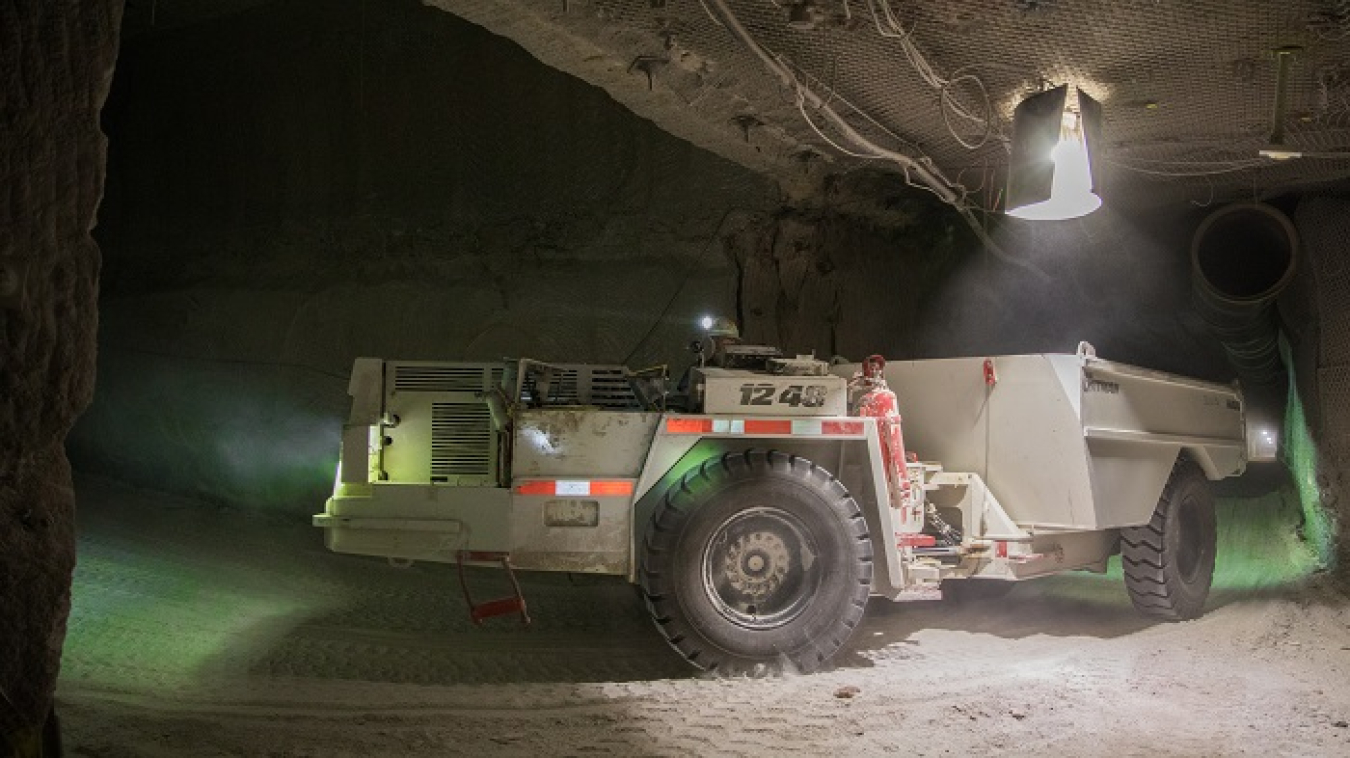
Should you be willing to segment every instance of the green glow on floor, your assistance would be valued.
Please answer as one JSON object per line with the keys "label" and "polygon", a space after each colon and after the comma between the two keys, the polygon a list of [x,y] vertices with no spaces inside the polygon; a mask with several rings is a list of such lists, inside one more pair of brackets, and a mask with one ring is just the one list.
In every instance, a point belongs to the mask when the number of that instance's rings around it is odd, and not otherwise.
{"label": "green glow on floor", "polygon": [[61,678],[67,684],[131,691],[144,688],[147,682],[169,689],[212,682],[217,675],[245,675],[249,662],[265,653],[273,627],[304,609],[302,599],[289,596],[274,578],[271,583],[227,563],[194,562],[191,556],[172,552],[162,558],[142,550],[108,550],[102,546],[84,548],[78,562]]}
{"label": "green glow on floor", "polygon": [[1312,546],[1299,537],[1298,526],[1302,516],[1298,494],[1285,487],[1278,491],[1255,498],[1224,498],[1216,502],[1218,525],[1218,545],[1214,583],[1215,589],[1251,590],[1294,583],[1318,567],[1318,556]]}
{"label": "green glow on floor", "polygon": [[[1222,498],[1215,500],[1218,525],[1218,543],[1213,587],[1216,592],[1235,591],[1241,593],[1295,584],[1320,567],[1317,552],[1299,536],[1298,527],[1302,517],[1297,494],[1290,489],[1284,489],[1256,498]],[[1105,579],[1124,584],[1119,556],[1112,556]]]}
{"label": "green glow on floor", "polygon": [[1290,367],[1290,387],[1284,426],[1283,461],[1290,471],[1301,507],[1303,520],[1302,529],[1305,539],[1315,552],[1319,566],[1326,568],[1330,567],[1334,559],[1332,527],[1328,516],[1321,503],[1317,479],[1317,450],[1309,429],[1302,401],[1297,392],[1295,377]]}

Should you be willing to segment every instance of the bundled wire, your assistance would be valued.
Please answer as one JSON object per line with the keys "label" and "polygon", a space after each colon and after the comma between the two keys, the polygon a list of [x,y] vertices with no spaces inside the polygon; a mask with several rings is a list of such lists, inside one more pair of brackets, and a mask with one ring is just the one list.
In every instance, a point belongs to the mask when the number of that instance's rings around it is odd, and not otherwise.
{"label": "bundled wire", "polygon": [[[962,73],[969,67],[958,69],[950,79],[943,77],[928,61],[914,41],[912,30],[906,31],[892,11],[887,0],[865,0],[879,35],[885,38],[896,40],[908,61],[925,83],[939,92],[939,100],[944,123],[952,137],[965,148],[975,150],[985,145],[995,134],[995,119],[987,88],[981,78],[972,73]],[[971,110],[954,95],[954,85],[968,83],[977,89],[982,107],[982,113]],[[977,125],[982,131],[979,140],[969,141],[962,136],[952,124],[952,115]],[[1006,143],[1006,138],[998,133],[998,139]]]}
{"label": "bundled wire", "polygon": [[[860,133],[828,102],[801,81],[779,55],[772,54],[754,39],[723,0],[699,0],[710,14],[715,10],[721,25],[740,41],[785,87],[793,90],[799,102],[799,109],[805,117],[808,106],[839,134],[841,141],[850,145],[847,151],[836,140],[825,138],[829,144],[851,155],[871,160],[886,160],[900,167],[908,185],[931,192],[944,202],[954,207],[990,253],[1000,260],[1028,271],[1046,281],[1049,276],[1029,262],[1011,257],[992,240],[974,211],[976,206],[970,202],[965,188],[947,178],[931,159],[921,154],[918,158],[901,151],[884,147]],[[813,131],[824,138],[824,129],[808,117],[807,121]]]}
{"label": "bundled wire", "polygon": [[[1237,172],[1259,168],[1271,165],[1271,161],[1264,158],[1219,161],[1156,161],[1156,167],[1143,167],[1115,161],[1107,161],[1112,165],[1132,172],[1165,177],[1198,177]],[[1168,166],[1187,167],[1192,168],[1164,168]]]}

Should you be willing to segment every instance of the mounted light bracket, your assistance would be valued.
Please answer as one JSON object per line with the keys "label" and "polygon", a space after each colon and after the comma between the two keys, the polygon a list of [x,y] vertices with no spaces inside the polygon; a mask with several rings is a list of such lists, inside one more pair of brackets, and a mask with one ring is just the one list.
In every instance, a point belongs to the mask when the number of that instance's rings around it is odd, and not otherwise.
{"label": "mounted light bracket", "polygon": [[[1008,215],[1029,220],[1061,220],[1079,217],[1095,211],[1101,204],[1096,185],[1093,154],[1102,144],[1102,109],[1098,102],[1080,90],[1062,85],[1026,98],[1015,108],[1006,206]],[[1070,93],[1075,95],[1076,104],[1070,102]]]}

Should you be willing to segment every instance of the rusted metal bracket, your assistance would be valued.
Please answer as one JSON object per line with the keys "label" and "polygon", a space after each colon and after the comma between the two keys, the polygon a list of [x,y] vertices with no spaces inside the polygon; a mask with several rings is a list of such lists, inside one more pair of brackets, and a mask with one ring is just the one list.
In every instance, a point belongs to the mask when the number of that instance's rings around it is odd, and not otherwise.
{"label": "rusted metal bracket", "polygon": [[[474,625],[481,625],[486,618],[519,613],[523,624],[528,626],[531,622],[519,583],[515,576],[509,561],[509,553],[495,552],[459,551],[457,555],[458,572],[462,590]],[[499,562],[506,572],[512,587],[513,595],[476,604],[473,600],[467,581],[464,568],[467,561],[478,562]]]}

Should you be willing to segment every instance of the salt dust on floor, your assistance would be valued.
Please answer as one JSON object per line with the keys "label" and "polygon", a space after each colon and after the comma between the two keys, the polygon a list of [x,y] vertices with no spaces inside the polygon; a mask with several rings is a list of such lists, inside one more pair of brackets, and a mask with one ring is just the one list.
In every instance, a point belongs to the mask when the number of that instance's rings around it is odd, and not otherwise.
{"label": "salt dust on floor", "polygon": [[[693,672],[659,640],[631,587],[615,579],[530,574],[522,578],[534,624],[498,617],[480,628],[468,623],[454,567],[420,564],[401,570],[382,561],[327,553],[320,532],[297,518],[265,517],[83,478],[79,491],[80,556],[58,700],[69,755],[102,758],[129,756],[833,755],[1350,756],[1350,599],[1317,576],[1281,586],[1217,592],[1205,617],[1185,624],[1156,624],[1135,614],[1117,578],[1077,574],[1026,583],[998,601],[893,604],[876,598],[849,647],[825,673],[727,679]],[[503,574],[479,569],[467,575],[476,595],[483,599],[506,590]]]}

